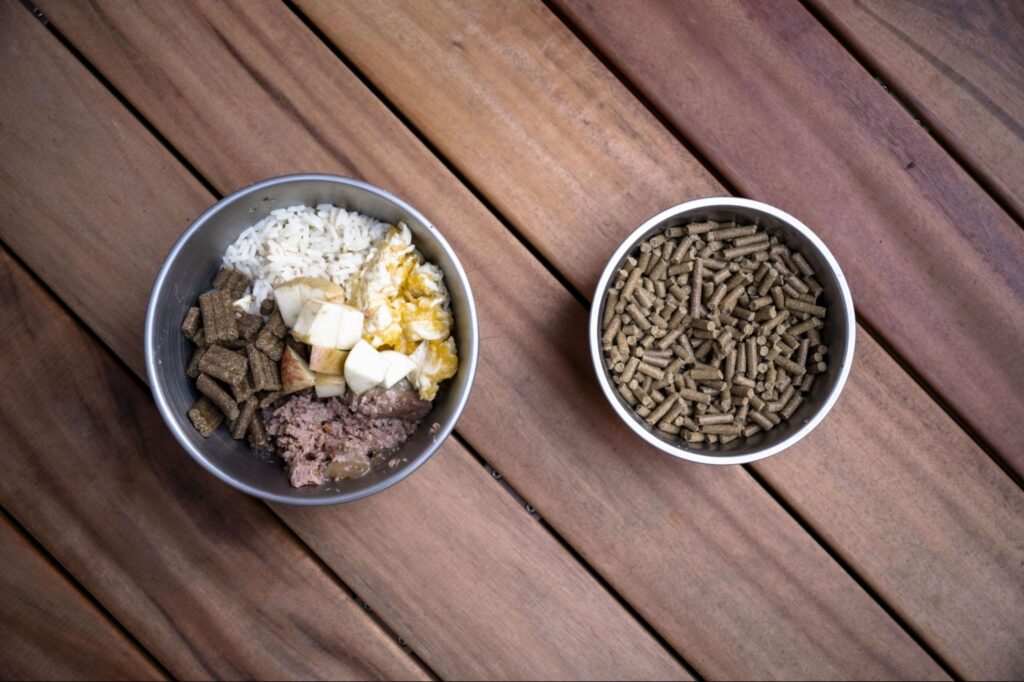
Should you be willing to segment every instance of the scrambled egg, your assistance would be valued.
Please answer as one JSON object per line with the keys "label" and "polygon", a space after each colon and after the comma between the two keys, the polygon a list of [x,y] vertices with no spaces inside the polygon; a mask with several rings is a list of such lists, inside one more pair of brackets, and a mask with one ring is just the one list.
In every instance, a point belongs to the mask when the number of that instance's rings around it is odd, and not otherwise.
{"label": "scrambled egg", "polygon": [[363,311],[366,316],[363,338],[376,349],[392,349],[410,356],[418,367],[410,376],[422,399],[433,400],[440,382],[455,375],[458,367],[457,351],[451,333],[453,320],[450,311],[450,299],[439,268],[424,261],[413,245],[410,231],[405,224],[391,228],[383,240],[373,247],[358,276],[350,294],[348,304]]}

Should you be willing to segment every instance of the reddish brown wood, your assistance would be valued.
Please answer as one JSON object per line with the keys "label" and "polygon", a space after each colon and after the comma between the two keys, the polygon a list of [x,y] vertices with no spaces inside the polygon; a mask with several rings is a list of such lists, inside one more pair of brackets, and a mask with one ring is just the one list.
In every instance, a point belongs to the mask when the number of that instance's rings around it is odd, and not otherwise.
{"label": "reddish brown wood", "polygon": [[0,517],[0,611],[0,622],[4,626],[3,644],[0,648],[0,676],[4,679],[116,679],[120,680],[165,679],[163,675],[121,631],[75,587],[5,518]]}
{"label": "reddish brown wood", "polygon": [[[687,173],[696,162],[651,116],[633,111],[636,101],[558,21],[539,4],[394,3],[372,2],[342,4],[302,0],[301,8],[384,93],[564,274],[577,281],[591,276],[586,264],[603,259],[630,226],[680,193],[723,193],[705,173]],[[1010,549],[1021,541],[1015,522],[1024,496],[867,335],[860,334],[858,357],[844,398],[813,439],[756,467],[925,638],[969,673],[997,669],[979,661],[989,658],[1011,670],[1017,665],[1009,633],[1022,629],[1020,554]],[[578,178],[585,177],[593,192],[579,191]],[[391,30],[404,36],[397,45],[386,38]]]}
{"label": "reddish brown wood", "polygon": [[[99,370],[78,352],[64,359],[80,372],[81,391],[68,398],[66,427],[32,449],[25,447],[10,468],[31,478],[8,478],[6,493],[17,498],[27,526],[45,543],[58,543],[63,526],[83,536],[80,545],[54,552],[89,585],[115,574],[108,594],[134,634],[180,662],[172,669],[187,675],[414,677],[423,673],[390,642],[374,642],[359,624],[367,618],[333,584],[257,501],[235,494],[193,465],[170,438],[144,390],[101,362]],[[616,677],[687,678],[686,671],[454,441],[414,476],[378,499],[349,507],[312,510],[277,509],[310,543],[440,674],[449,677]],[[141,361],[141,311],[161,256],[150,254],[148,242],[168,244],[183,227],[176,218],[199,213],[213,198],[19,6],[3,22],[8,48],[0,56],[0,80],[5,91],[19,94],[0,103],[5,126],[0,133],[0,155],[21,161],[0,182],[4,204],[19,206],[17,222],[5,223],[0,232],[86,319],[100,327],[135,368]],[[72,497],[54,454],[78,446],[73,437],[83,427],[91,456],[105,455],[96,477],[111,480]],[[9,392],[19,411],[4,411],[1,425],[29,445],[50,394],[38,393],[33,401]],[[53,310],[33,301],[4,310],[23,324],[35,314],[50,317]],[[63,387],[57,377],[69,368],[55,362],[39,389]],[[95,401],[85,389],[104,371],[121,378],[103,381]],[[27,506],[40,493],[47,499],[46,515]],[[10,322],[12,345],[28,332]],[[46,327],[45,338],[57,341],[68,334]],[[123,264],[136,258],[143,275]],[[74,512],[79,504],[89,508],[80,521]],[[111,539],[102,531],[110,524],[119,534]],[[398,660],[380,659],[382,648]],[[39,371],[23,362],[26,376]]]}
{"label": "reddish brown wood", "polygon": [[873,0],[812,0],[817,9],[869,66],[923,116],[925,126],[939,135],[1007,201],[1016,209],[1018,216],[1024,213],[1024,5],[1016,0],[897,2]]}
{"label": "reddish brown wood", "polygon": [[729,1],[689,3],[559,1],[559,5],[650,100],[742,193],[777,205],[795,214],[821,235],[838,258],[851,285],[858,311],[914,370],[1020,473],[1024,475],[1024,430],[1018,425],[1024,406],[1024,304],[1024,232],[869,75],[798,2]]}
{"label": "reddish brown wood", "polygon": [[[469,270],[479,305],[483,340],[482,363],[470,407],[459,426],[464,436],[511,480],[602,574],[687,656],[700,654],[719,675],[755,675],[766,669],[796,676],[941,676],[941,672],[910,640],[743,471],[687,467],[641,448],[604,406],[591,383],[584,342],[584,310],[344,67],[284,7],[246,5],[160,5],[129,13],[60,5],[45,8],[52,18],[123,92],[218,188],[227,189],[287,170],[312,168],[357,175],[396,191],[424,210],[448,235]],[[131,236],[116,225],[103,227],[117,244]],[[380,591],[396,578],[392,571],[374,583]],[[163,222],[150,221],[146,229],[170,230]],[[426,632],[416,636],[445,638],[445,633]],[[191,54],[188,65],[172,55]],[[277,45],[302,46],[277,52]],[[321,536],[336,531],[327,523]],[[89,324],[105,324],[98,315]],[[73,269],[62,276],[73,282]]]}
{"label": "reddish brown wood", "polygon": [[144,387],[95,343],[4,251],[0,257],[0,350],[6,358],[0,402],[0,456],[6,474],[0,478],[0,503],[176,677],[208,677],[427,678],[424,673],[315,562],[263,505],[218,483],[185,458],[163,425]]}

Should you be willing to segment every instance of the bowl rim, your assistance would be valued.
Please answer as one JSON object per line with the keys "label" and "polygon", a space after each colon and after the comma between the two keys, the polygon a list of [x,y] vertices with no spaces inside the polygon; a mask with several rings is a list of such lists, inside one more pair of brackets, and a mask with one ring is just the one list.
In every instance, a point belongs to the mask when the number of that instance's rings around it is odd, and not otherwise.
{"label": "bowl rim", "polygon": [[[380,492],[400,482],[417,470],[438,450],[452,432],[466,405],[474,383],[479,353],[479,335],[477,311],[469,279],[454,250],[436,227],[423,214],[408,203],[390,192],[367,182],[339,175],[320,173],[296,173],[272,177],[243,187],[219,200],[198,216],[176,241],[163,261],[152,286],[148,303],[144,331],[144,348],[147,377],[157,407],[165,423],[178,442],[200,466],[235,489],[266,501],[298,506],[325,506],[355,501]],[[327,182],[354,187],[374,194],[394,204],[425,226],[452,262],[457,276],[465,289],[470,326],[470,349],[461,359],[459,371],[467,373],[464,392],[458,396],[450,419],[420,454],[407,465],[369,487],[354,491],[341,491],[328,495],[306,498],[290,497],[258,489],[228,474],[205,457],[189,440],[158,378],[155,349],[157,302],[158,295],[165,285],[172,265],[185,245],[204,224],[226,206],[249,194],[261,192],[279,185],[305,181]]]}
{"label": "bowl rim", "polygon": [[[724,196],[698,199],[681,203],[664,210],[645,221],[625,238],[609,259],[597,284],[591,305],[588,337],[593,367],[604,396],[627,426],[649,444],[666,453],[685,460],[704,464],[725,465],[744,464],[760,460],[778,453],[795,444],[813,430],[825,417],[835,404],[847,381],[852,365],[856,333],[856,321],[852,297],[847,281],[837,261],[821,239],[807,226],[790,214],[766,203],[748,199]],[[847,344],[837,379],[830,392],[814,414],[802,427],[782,441],[745,455],[713,455],[679,446],[660,439],[641,425],[635,415],[624,407],[613,389],[603,362],[600,345],[600,320],[603,297],[619,264],[649,230],[673,217],[697,210],[727,209],[744,208],[767,214],[799,232],[817,248],[836,277],[841,294],[842,314],[847,326]]]}

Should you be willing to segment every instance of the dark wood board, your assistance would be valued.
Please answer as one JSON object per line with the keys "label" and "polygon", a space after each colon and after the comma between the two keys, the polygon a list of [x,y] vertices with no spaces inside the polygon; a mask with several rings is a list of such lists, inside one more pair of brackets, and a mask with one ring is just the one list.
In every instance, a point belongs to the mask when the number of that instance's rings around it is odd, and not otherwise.
{"label": "dark wood board", "polygon": [[1024,215],[1024,4],[1016,0],[988,0],[981,2],[942,0],[895,2],[884,0],[812,0],[812,5],[864,61],[922,116],[925,126],[938,135],[1014,208],[1018,216]]}
{"label": "dark wood board", "polygon": [[[511,480],[601,573],[645,615],[657,614],[655,627],[672,629],[672,640],[688,658],[687,640],[729,669],[753,674],[772,665],[791,674],[938,675],[938,669],[744,472],[687,468],[640,449],[627,431],[609,418],[591,384],[582,344],[583,310],[528,254],[324,48],[268,60],[269,45],[308,45],[312,38],[292,15],[272,7],[246,5],[169,9],[173,22],[156,14],[120,13],[57,4],[44,8],[58,26],[183,154],[223,192],[273,174],[311,168],[357,175],[395,191],[421,208],[447,233],[468,268],[480,308],[484,359],[469,408],[460,425],[461,433]],[[620,504],[622,499],[643,499],[672,516],[638,521],[635,511]],[[196,62],[183,68],[165,55],[192,54]],[[198,63],[216,69],[197,80],[191,71]],[[736,658],[730,642],[749,647],[752,655]],[[785,652],[797,650],[814,652],[798,659]],[[800,576],[785,569],[787,563],[801,566]],[[709,517],[709,505],[729,512]],[[537,425],[528,431],[515,427],[522,422]],[[288,103],[301,100],[305,103],[300,112]],[[494,253],[502,253],[501,267],[495,267]]]}
{"label": "dark wood board", "polygon": [[91,602],[35,547],[5,518],[0,516],[0,619],[4,629],[4,642],[0,649],[0,679],[60,679],[73,680],[112,679],[121,680],[166,679],[159,669]]}

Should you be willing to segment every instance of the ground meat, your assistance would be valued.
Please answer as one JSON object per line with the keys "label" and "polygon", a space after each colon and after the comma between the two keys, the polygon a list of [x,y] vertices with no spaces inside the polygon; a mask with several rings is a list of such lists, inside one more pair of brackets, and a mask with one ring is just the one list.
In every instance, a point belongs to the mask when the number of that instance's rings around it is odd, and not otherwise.
{"label": "ground meat", "polygon": [[416,393],[411,390],[396,387],[390,389],[374,388],[358,396],[349,393],[349,405],[352,410],[368,417],[374,418],[391,417],[415,421],[419,421],[429,413],[432,405],[429,401],[420,400]]}
{"label": "ground meat", "polygon": [[[358,478],[370,470],[370,456],[391,452],[407,440],[416,429],[423,412],[422,406],[413,409],[405,398],[386,396],[374,398],[372,404],[379,406],[372,409],[350,395],[318,401],[309,393],[292,396],[278,406],[268,408],[264,413],[265,429],[277,451],[291,470],[291,482],[296,487],[321,484],[325,477]],[[391,414],[403,413],[411,417],[372,416],[366,412],[378,415],[385,414],[385,410],[377,404],[390,406]]]}

